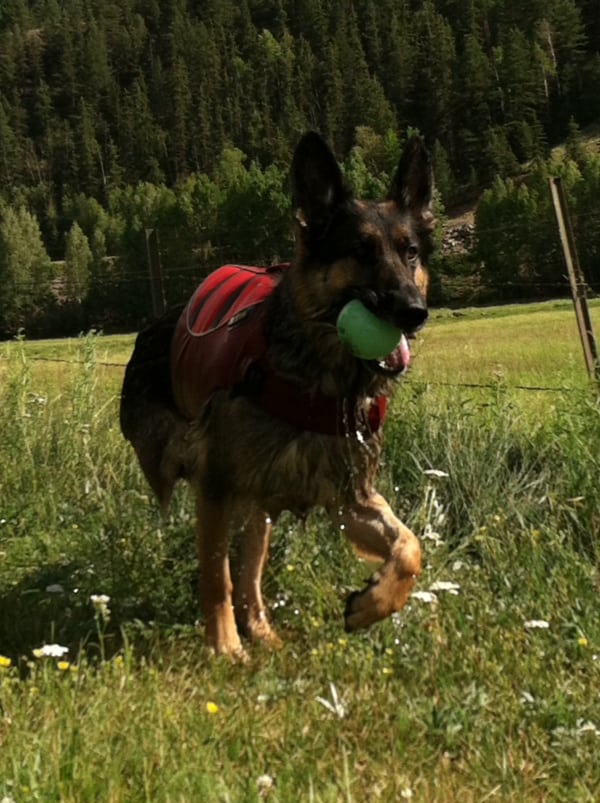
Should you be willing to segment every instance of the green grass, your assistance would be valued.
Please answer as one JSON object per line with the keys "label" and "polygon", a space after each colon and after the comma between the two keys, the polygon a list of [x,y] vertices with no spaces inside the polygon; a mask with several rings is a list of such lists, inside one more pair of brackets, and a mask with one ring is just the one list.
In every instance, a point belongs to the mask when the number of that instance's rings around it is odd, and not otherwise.
{"label": "green grass", "polygon": [[[264,584],[275,624],[286,644],[278,653],[251,646],[251,664],[239,667],[207,655],[197,617],[191,497],[183,486],[178,490],[167,520],[161,520],[129,448],[118,431],[118,390],[132,337],[0,345],[0,652],[12,665],[0,669],[0,800],[73,801],[397,801],[543,801],[595,801],[600,791],[600,620],[597,614],[600,448],[600,413],[586,379],[572,311],[564,305],[436,315],[415,349],[414,371],[398,392],[387,431],[380,487],[423,540],[425,570],[418,589],[427,592],[437,580],[458,584],[459,594],[439,591],[433,604],[416,599],[400,614],[360,635],[344,635],[341,615],[346,594],[361,585],[368,571],[317,511],[304,526],[288,516],[279,521]],[[65,659],[35,658],[33,649],[54,641],[71,649]],[[90,594],[110,594],[108,622],[92,606]],[[515,384],[560,387],[560,392],[517,391]],[[525,627],[533,619],[549,623],[545,629]],[[446,478],[424,474],[431,467],[448,473]],[[331,683],[342,706],[336,714]]]}

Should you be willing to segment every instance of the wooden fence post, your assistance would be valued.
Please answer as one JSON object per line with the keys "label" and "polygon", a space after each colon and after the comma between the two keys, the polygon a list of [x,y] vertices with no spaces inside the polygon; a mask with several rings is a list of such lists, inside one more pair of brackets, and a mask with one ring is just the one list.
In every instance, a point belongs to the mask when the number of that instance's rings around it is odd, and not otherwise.
{"label": "wooden fence post", "polygon": [[160,257],[158,235],[156,229],[145,229],[147,255],[150,278],[153,314],[156,319],[160,317],[166,312],[166,302]]}
{"label": "wooden fence post", "polygon": [[586,285],[579,261],[574,234],[570,218],[565,194],[561,179],[553,176],[550,180],[550,187],[563,251],[568,274],[580,337],[587,369],[590,379],[600,385],[600,366],[596,344],[587,302]]}

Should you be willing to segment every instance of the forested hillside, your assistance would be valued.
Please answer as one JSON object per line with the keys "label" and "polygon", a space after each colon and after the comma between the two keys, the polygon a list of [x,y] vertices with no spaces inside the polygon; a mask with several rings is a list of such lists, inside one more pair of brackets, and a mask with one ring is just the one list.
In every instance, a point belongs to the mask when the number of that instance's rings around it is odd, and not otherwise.
{"label": "forested hillside", "polygon": [[[0,8],[0,269],[16,287],[47,284],[47,264],[16,277],[2,243],[22,239],[39,225],[41,248],[54,260],[83,252],[85,284],[64,276],[65,299],[80,303],[89,292],[89,275],[108,256],[136,255],[138,273],[143,266],[143,245],[136,238],[146,224],[161,224],[161,240],[166,246],[165,218],[140,217],[135,201],[147,193],[165,205],[169,192],[183,193],[188,202],[171,216],[185,218],[189,237],[175,259],[190,266],[193,254],[237,243],[235,227],[220,231],[231,218],[239,224],[239,210],[259,189],[256,210],[246,213],[260,227],[242,249],[260,256],[285,248],[286,230],[278,214],[285,205],[285,173],[294,144],[302,131],[315,128],[325,135],[364,191],[375,192],[387,177],[407,129],[420,129],[433,152],[438,186],[445,206],[473,199],[496,178],[518,174],[523,163],[547,158],[552,145],[600,116],[600,17],[597,0],[471,0],[240,0],[3,0]],[[10,321],[0,320],[0,331],[12,329],[38,301],[19,304]],[[229,216],[221,214],[232,185],[241,181],[245,190],[229,201]],[[101,283],[124,278],[114,264]]]}

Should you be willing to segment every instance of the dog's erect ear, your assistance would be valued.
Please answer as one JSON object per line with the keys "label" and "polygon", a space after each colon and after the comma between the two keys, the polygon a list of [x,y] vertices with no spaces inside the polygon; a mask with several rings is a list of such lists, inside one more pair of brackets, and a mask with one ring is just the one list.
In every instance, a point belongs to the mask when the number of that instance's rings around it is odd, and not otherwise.
{"label": "dog's erect ear", "polygon": [[412,136],[407,143],[402,155],[395,175],[393,179],[388,198],[396,203],[399,208],[407,210],[414,214],[423,216],[431,210],[433,191],[433,174],[431,162],[428,152],[421,137],[417,136]]}
{"label": "dog's erect ear", "polygon": [[314,132],[307,132],[300,140],[295,151],[291,166],[292,196],[294,214],[300,226],[312,236],[318,237],[325,231],[335,209],[339,205],[348,197],[349,193],[345,187],[340,169],[334,156],[320,135]]}

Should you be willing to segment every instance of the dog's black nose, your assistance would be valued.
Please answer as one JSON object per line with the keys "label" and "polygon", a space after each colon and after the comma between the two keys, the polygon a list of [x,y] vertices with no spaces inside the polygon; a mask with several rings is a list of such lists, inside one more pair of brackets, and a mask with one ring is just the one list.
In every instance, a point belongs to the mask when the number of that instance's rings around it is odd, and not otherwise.
{"label": "dog's black nose", "polygon": [[389,294],[389,312],[396,326],[408,333],[414,332],[423,326],[428,316],[427,305],[419,292],[415,287],[408,290],[398,291],[394,291]]}

